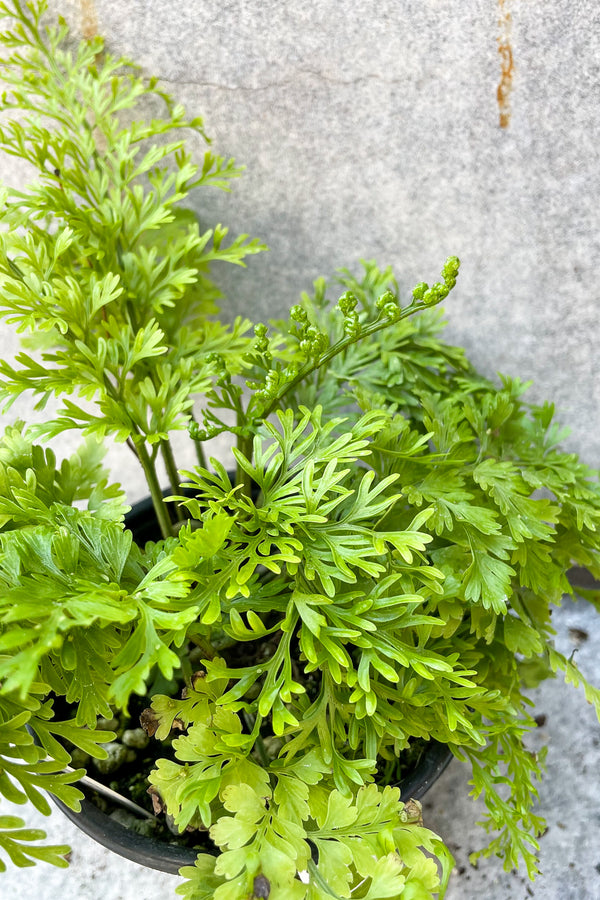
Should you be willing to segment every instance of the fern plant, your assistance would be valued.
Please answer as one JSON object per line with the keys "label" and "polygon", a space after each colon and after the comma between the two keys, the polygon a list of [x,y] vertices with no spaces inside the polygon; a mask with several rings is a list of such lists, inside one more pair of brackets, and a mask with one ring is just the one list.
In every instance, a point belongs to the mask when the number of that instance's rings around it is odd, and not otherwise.
{"label": "fern plant", "polygon": [[[2,189],[0,243],[0,317],[23,334],[24,351],[0,364],[0,393],[6,409],[26,393],[57,402],[42,424],[7,426],[0,447],[0,794],[50,813],[43,791],[78,809],[82,768],[66,768],[72,762],[107,758],[107,722],[117,722],[138,695],[150,697],[141,721],[153,741],[170,741],[146,775],[154,809],[178,832],[196,835],[200,853],[178,892],[189,900],[442,898],[453,859],[439,838],[424,826],[417,801],[402,802],[397,784],[409,748],[436,739],[473,767],[473,794],[485,796],[490,843],[479,854],[499,854],[508,868],[524,864],[533,879],[542,821],[533,808],[544,759],[527,750],[526,735],[534,726],[524,688],[561,670],[600,710],[600,694],[552,644],[551,608],[572,590],[565,573],[575,563],[600,576],[600,490],[596,473],[562,449],[552,406],[528,404],[518,378],[492,383],[475,371],[462,350],[442,342],[439,306],[456,283],[459,262],[446,260],[440,281],[401,298],[392,272],[367,262],[360,277],[343,270],[331,285],[321,279],[279,323],[219,322],[210,265],[225,262],[241,265],[264,245],[243,235],[232,240],[220,224],[202,234],[194,214],[182,205],[192,190],[210,185],[226,190],[241,169],[207,150],[199,164],[192,161],[185,130],[204,142],[203,127],[127,61],[112,58],[100,40],[72,43],[66,25],[45,26],[43,0],[1,2],[3,109],[17,112],[0,127],[1,149],[35,166],[39,180],[23,191]],[[109,439],[133,453],[144,471],[161,538],[138,547],[125,523],[126,500],[101,463]],[[63,866],[66,848],[37,845],[43,835],[13,816],[0,816],[0,850],[19,866],[43,860]],[[205,442],[219,433],[231,436],[237,472],[205,456]],[[197,452],[198,466],[180,473],[171,442],[176,431],[186,431]],[[82,434],[80,450],[60,462],[43,441],[74,429]],[[170,485],[164,493],[156,472],[162,459]]]}

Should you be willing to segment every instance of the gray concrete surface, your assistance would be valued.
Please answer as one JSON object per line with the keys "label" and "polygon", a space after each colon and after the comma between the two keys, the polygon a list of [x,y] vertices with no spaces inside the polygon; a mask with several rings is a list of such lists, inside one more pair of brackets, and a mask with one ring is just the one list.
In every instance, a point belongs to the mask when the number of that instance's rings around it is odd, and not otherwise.
{"label": "gray concrete surface", "polygon": [[[445,256],[454,252],[464,261],[458,286],[447,306],[450,338],[465,345],[474,361],[490,375],[497,370],[536,380],[533,397],[553,399],[572,432],[571,445],[593,464],[600,464],[598,341],[598,267],[600,7],[592,0],[497,0],[355,3],[350,0],[323,0],[303,5],[254,0],[192,3],[187,0],[51,0],[50,7],[74,21],[76,30],[106,34],[109,50],[136,58],[148,75],[157,74],[191,112],[203,114],[216,151],[249,167],[232,195],[205,192],[193,200],[207,225],[217,220],[265,239],[272,251],[250,261],[248,272],[231,268],[220,277],[228,293],[227,315],[242,311],[256,319],[284,309],[318,276],[366,257],[395,265],[404,292],[420,279],[434,280]],[[458,860],[449,899],[594,900],[600,895],[600,730],[582,695],[552,681],[536,693],[537,707],[549,717],[536,739],[550,742],[549,773],[542,787],[540,807],[551,825],[542,840],[543,879],[530,886],[492,859],[472,871],[465,856],[482,841],[472,825],[478,815],[466,795],[466,773],[455,763],[428,797],[426,819],[452,846]],[[48,900],[66,895],[87,900],[167,897],[178,880],[142,870],[101,850],[56,814],[48,821],[53,840],[73,842],[73,863],[68,872],[42,867],[0,876],[0,896],[8,900],[26,893]],[[600,684],[600,630],[590,610],[568,605],[557,617],[562,649],[570,650],[568,628],[574,624],[589,631],[589,640],[578,649],[579,663]],[[134,501],[145,491],[132,461],[111,450],[109,461]],[[14,184],[24,175],[10,160],[0,160],[0,178]],[[11,356],[16,344],[4,324],[0,329],[0,355]],[[36,418],[25,399],[10,414]],[[65,453],[77,440],[69,435],[60,448]],[[506,62],[510,49],[514,63],[512,73]]]}
{"label": "gray concrete surface", "polygon": [[[546,819],[549,828],[540,839],[540,866],[542,874],[532,884],[525,873],[504,872],[499,859],[482,860],[475,870],[468,862],[468,853],[485,845],[485,836],[476,823],[485,809],[481,801],[473,802],[468,796],[468,768],[454,761],[424,800],[425,822],[445,839],[455,858],[456,863],[446,900],[530,900],[597,900],[600,893],[600,728],[593,709],[580,692],[556,678],[532,692],[536,715],[546,715],[546,723],[535,732],[530,743],[533,750],[548,745],[547,771],[539,789],[538,813]],[[556,646],[568,656],[575,650],[578,664],[595,685],[600,683],[600,632],[597,615],[592,608],[567,600],[555,616]],[[580,644],[573,636],[578,628],[590,637]]]}
{"label": "gray concrete surface", "polygon": [[[231,196],[203,191],[194,200],[207,225],[216,220],[265,239],[272,252],[252,260],[248,272],[230,269],[222,276],[230,296],[227,309],[261,317],[288,306],[319,275],[329,276],[337,266],[354,266],[361,256],[394,265],[405,292],[420,280],[434,281],[445,256],[455,252],[463,261],[458,290],[447,302],[450,333],[490,375],[499,370],[535,380],[535,397],[553,399],[573,431],[572,443],[597,465],[600,461],[600,386],[596,348],[599,340],[598,289],[600,172],[598,83],[600,52],[600,7],[595,0],[386,0],[358,3],[353,0],[320,0],[307,4],[252,0],[169,0],[50,0],[81,29],[107,35],[109,50],[138,59],[147,74],[156,74],[189,109],[202,114],[217,151],[248,166]],[[512,73],[505,70],[509,50],[513,61]],[[508,101],[498,103],[499,87]]]}

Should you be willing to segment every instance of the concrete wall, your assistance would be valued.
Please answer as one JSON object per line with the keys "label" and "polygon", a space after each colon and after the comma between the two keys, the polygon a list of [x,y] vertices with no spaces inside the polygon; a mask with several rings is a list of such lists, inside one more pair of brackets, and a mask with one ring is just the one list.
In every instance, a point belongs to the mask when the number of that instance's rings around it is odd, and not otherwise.
{"label": "concrete wall", "polygon": [[434,279],[446,254],[457,253],[463,262],[459,287],[448,303],[449,336],[468,347],[474,360],[490,373],[500,370],[536,380],[535,396],[553,398],[573,431],[572,443],[592,462],[600,463],[600,431],[597,427],[600,394],[595,348],[600,332],[597,277],[600,186],[598,167],[600,8],[594,0],[416,0],[369,2],[326,0],[305,4],[248,0],[244,2],[120,0],[70,0],[77,26],[107,35],[110,49],[136,58],[149,74],[158,74],[190,109],[201,112],[218,151],[235,157],[249,168],[231,198],[216,193],[205,214],[265,238],[272,252],[251,262],[250,273],[228,272],[225,279],[233,308],[258,316],[287,305],[318,276],[367,256],[396,266],[401,284],[409,289],[415,281]]}
{"label": "concrete wall", "polygon": [[[202,191],[200,215],[208,224],[217,220],[265,239],[272,251],[250,261],[249,271],[228,269],[221,278],[230,296],[226,308],[258,318],[286,308],[320,274],[329,275],[339,266],[355,266],[360,256],[392,264],[405,291],[420,279],[434,280],[446,255],[456,253],[463,262],[458,288],[447,302],[448,337],[466,346],[475,362],[490,374],[501,371],[536,380],[533,397],[555,399],[563,421],[573,427],[571,442],[591,463],[600,464],[600,430],[596,428],[600,396],[595,347],[600,331],[597,276],[599,179],[598,168],[600,9],[594,0],[403,0],[358,3],[353,0],[321,0],[307,4],[240,0],[50,0],[51,10],[63,12],[78,33],[106,35],[110,51],[136,59],[148,74],[157,74],[189,111],[202,114],[216,150],[248,166],[233,195]],[[11,170],[2,160],[0,174]]]}

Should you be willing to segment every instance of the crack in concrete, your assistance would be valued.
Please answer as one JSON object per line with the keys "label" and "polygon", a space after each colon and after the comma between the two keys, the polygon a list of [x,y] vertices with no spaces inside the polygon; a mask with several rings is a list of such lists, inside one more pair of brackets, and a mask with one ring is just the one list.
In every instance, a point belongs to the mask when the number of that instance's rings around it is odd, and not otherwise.
{"label": "crack in concrete", "polygon": [[[253,86],[249,85],[230,85],[217,82],[193,80],[185,81],[173,78],[171,79],[159,76],[160,81],[166,84],[183,86],[210,87],[225,91],[261,92],[273,89],[283,88],[295,84],[298,79],[292,79],[270,82],[265,84]],[[389,85],[400,83],[401,79],[383,79],[378,73],[368,73],[351,80],[335,79],[315,70],[304,70],[298,72],[298,76],[307,75],[321,81],[336,85],[353,86],[365,81],[376,80]]]}

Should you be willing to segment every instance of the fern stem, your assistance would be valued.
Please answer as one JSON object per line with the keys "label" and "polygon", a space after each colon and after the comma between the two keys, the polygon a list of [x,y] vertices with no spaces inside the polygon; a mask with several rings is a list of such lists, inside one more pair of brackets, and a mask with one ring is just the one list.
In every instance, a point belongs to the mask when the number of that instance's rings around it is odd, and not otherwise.
{"label": "fern stem", "polygon": [[414,302],[409,306],[404,308],[396,319],[390,320],[382,314],[377,320],[365,326],[356,334],[349,335],[341,339],[315,360],[306,363],[292,380],[284,384],[275,395],[267,407],[260,412],[260,417],[263,421],[276,409],[285,395],[316,370],[324,366],[350,346],[406,318],[431,307],[432,306],[419,302]]}
{"label": "fern stem", "polygon": [[[195,448],[196,455],[199,466],[203,468],[207,468],[206,461],[206,457],[204,451],[203,442],[197,438],[191,435]],[[197,426],[198,425],[198,421],[195,415],[192,413],[190,417],[192,422]]]}
{"label": "fern stem", "polygon": [[203,442],[199,441],[194,441],[196,450],[196,454],[199,466],[206,469],[207,463],[204,451]]}
{"label": "fern stem", "polygon": [[[171,443],[168,439],[160,443],[161,452],[165,465],[171,488],[174,494],[178,493],[179,489],[179,477]],[[178,521],[182,522],[185,518],[181,509],[178,504],[175,504],[175,511]]]}
{"label": "fern stem", "polygon": [[154,508],[163,538],[166,538],[173,535],[173,530],[168,510],[163,498],[155,466],[144,444],[141,442],[136,445],[138,457],[142,466],[150,492]]}
{"label": "fern stem", "polygon": [[203,636],[196,633],[190,633],[188,637],[204,655],[204,657],[211,660],[215,658],[217,652],[208,639]]}
{"label": "fern stem", "polygon": [[255,746],[261,759],[262,764],[267,769],[270,765],[271,761],[262,737],[259,732],[256,739]]}
{"label": "fern stem", "polygon": [[260,733],[260,724],[263,718],[257,715],[253,723],[251,716],[244,712],[244,719],[252,734],[256,733],[255,743],[254,746],[257,751],[262,763],[265,768],[268,768],[272,760],[271,759],[268,754],[266,746]]}
{"label": "fern stem", "polygon": [[[251,495],[251,478],[249,473],[245,471],[238,462],[236,472],[236,485],[242,485],[244,494],[249,498]],[[245,458],[251,461],[252,451],[252,438],[248,436],[244,436],[238,433],[237,448],[243,454]]]}

